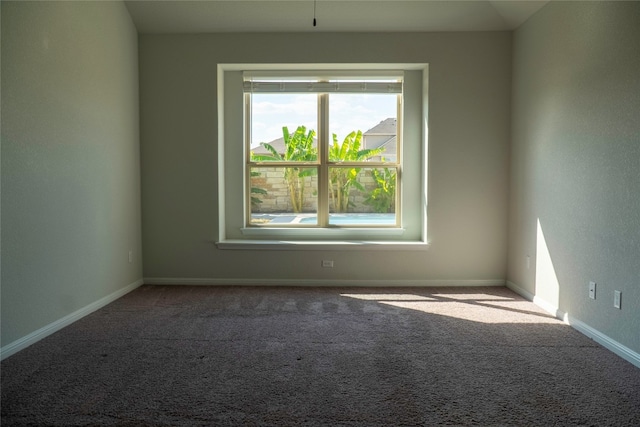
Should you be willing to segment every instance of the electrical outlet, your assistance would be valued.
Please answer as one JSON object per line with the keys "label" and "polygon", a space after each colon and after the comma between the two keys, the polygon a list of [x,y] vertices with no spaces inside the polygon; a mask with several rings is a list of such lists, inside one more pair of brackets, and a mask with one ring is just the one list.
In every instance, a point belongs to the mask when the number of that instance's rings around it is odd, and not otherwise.
{"label": "electrical outlet", "polygon": [[618,309],[621,309],[621,291],[615,290],[614,293],[614,307]]}
{"label": "electrical outlet", "polygon": [[333,268],[334,266],[334,261],[332,260],[322,260],[322,262],[321,264],[323,268]]}
{"label": "electrical outlet", "polygon": [[596,283],[594,282],[589,282],[589,298],[595,300],[596,298]]}
{"label": "electrical outlet", "polygon": [[133,262],[133,251],[131,250],[129,250],[128,257],[128,262],[131,263]]}

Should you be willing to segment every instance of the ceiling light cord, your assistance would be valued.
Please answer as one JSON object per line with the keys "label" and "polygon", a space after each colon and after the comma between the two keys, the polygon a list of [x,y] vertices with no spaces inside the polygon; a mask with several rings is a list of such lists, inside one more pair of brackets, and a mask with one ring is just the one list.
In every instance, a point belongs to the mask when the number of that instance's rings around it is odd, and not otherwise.
{"label": "ceiling light cord", "polygon": [[314,4],[313,19],[313,26],[316,27],[316,0],[314,0],[313,6]]}

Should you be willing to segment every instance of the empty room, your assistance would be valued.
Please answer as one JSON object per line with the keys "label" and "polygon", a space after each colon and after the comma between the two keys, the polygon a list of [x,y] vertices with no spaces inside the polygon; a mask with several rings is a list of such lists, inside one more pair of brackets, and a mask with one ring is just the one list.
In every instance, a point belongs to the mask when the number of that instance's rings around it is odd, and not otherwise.
{"label": "empty room", "polygon": [[0,379],[1,425],[326,425],[363,426],[432,425],[640,425],[640,1],[227,0],[184,1],[1,1]]}

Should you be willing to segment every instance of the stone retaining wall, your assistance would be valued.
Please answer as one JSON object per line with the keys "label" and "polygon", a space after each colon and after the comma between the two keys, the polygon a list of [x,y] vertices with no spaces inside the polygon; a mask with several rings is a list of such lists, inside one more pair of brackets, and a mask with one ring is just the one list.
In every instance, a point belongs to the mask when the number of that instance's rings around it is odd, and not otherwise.
{"label": "stone retaining wall", "polygon": [[[254,195],[262,200],[262,203],[252,206],[252,213],[272,213],[293,212],[292,206],[286,181],[283,176],[283,172],[282,168],[260,168],[260,176],[256,176],[251,178],[252,187],[256,187],[261,188],[267,191],[267,195]],[[348,210],[351,212],[365,213],[374,212],[372,207],[364,203],[368,193],[376,187],[373,178],[367,173],[363,171],[359,175],[359,181],[368,192],[364,193],[352,186],[349,199],[355,205]],[[303,212],[314,213],[317,211],[317,176],[305,177]]]}

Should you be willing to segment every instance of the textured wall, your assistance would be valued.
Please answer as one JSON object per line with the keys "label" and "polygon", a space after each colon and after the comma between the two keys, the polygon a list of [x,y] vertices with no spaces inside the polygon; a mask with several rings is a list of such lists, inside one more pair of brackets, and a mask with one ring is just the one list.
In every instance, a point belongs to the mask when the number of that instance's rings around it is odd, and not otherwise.
{"label": "textured wall", "polygon": [[[635,351],[640,351],[640,71],[640,2],[551,2],[514,33],[513,103],[509,267],[508,277],[510,281]],[[613,307],[613,290],[622,290],[622,311]],[[588,299],[588,281],[597,282],[597,300]],[[529,269],[525,260],[530,255]]]}
{"label": "textured wall", "polygon": [[[141,272],[137,34],[124,4],[120,2],[2,2],[2,147],[2,320],[2,347],[141,279]],[[133,262],[129,263],[127,252],[133,248]]]}
{"label": "textured wall", "polygon": [[[511,34],[507,32],[479,33],[271,34],[140,35],[141,135],[142,161],[144,276],[159,278],[269,279],[318,280],[385,280],[389,282],[408,280],[504,280],[506,272],[509,112],[510,104]],[[218,63],[382,63],[429,63],[429,181],[428,234],[431,245],[427,252],[296,251],[218,250],[213,243],[218,236],[216,67]],[[335,259],[335,267],[330,270],[319,267],[322,258]]]}

